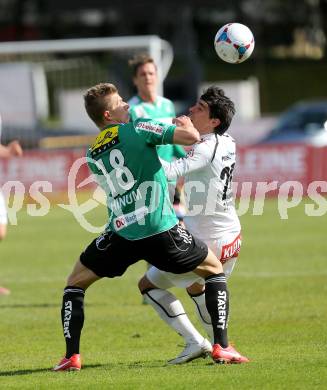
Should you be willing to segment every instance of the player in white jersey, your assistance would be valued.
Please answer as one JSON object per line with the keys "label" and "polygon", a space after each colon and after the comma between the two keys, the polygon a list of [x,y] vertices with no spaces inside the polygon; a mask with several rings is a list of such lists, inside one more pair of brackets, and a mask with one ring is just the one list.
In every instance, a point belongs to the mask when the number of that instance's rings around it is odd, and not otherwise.
{"label": "player in white jersey", "polygon": [[[224,270],[226,277],[230,276],[240,249],[241,241],[241,225],[235,209],[231,185],[232,173],[235,166],[235,142],[232,137],[226,134],[220,135],[213,133],[202,135],[200,143],[194,145],[186,157],[169,164],[162,162],[167,178],[175,178],[183,175],[185,179],[185,198],[189,210],[183,219],[188,230],[207,243],[224,265]],[[187,275],[174,275],[173,282],[178,285],[182,283],[182,287],[188,287],[189,283]],[[195,279],[191,272],[189,276],[190,280]]]}
{"label": "player in white jersey", "polygon": [[[229,126],[235,111],[233,103],[225,96],[223,91],[216,87],[210,87],[201,97],[195,106],[191,107],[189,116],[201,135],[201,141],[193,146],[187,156],[169,164],[161,161],[168,179],[175,179],[183,175],[185,181],[184,188],[186,203],[188,210],[184,218],[184,222],[188,230],[201,239],[212,249],[222,264],[226,278],[230,276],[236,261],[241,245],[241,225],[235,209],[231,185],[232,175],[235,165],[235,142],[232,137],[224,133]],[[140,290],[147,302],[153,306],[163,320],[185,339],[186,347],[177,358],[170,361],[171,365],[184,363],[204,355],[206,351],[207,342],[194,327],[189,320],[180,301],[172,294],[165,290],[175,286],[186,288],[196,306],[198,316],[209,336],[213,337],[210,317],[206,309],[204,291],[204,280],[191,272],[184,274],[176,275],[161,271],[152,266],[139,283]]]}
{"label": "player in white jersey", "polygon": [[[22,149],[17,140],[10,142],[7,146],[0,144],[0,158],[3,159],[9,159],[9,158],[22,155]],[[6,204],[3,194],[0,190],[0,242],[4,239],[7,233],[7,222],[8,224]],[[11,291],[4,287],[0,287],[0,295],[8,295]],[[0,139],[1,137],[1,130],[2,126],[0,117]]]}

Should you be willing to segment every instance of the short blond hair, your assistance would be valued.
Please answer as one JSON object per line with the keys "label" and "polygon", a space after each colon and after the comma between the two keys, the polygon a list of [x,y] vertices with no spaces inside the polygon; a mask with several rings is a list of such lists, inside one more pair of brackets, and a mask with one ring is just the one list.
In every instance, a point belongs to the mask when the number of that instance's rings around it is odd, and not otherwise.
{"label": "short blond hair", "polygon": [[106,97],[107,97],[113,94],[118,93],[116,86],[110,83],[100,83],[88,89],[84,95],[84,104],[88,115],[94,122],[97,126],[101,125],[103,121],[103,114],[106,109],[108,109],[108,103]]}

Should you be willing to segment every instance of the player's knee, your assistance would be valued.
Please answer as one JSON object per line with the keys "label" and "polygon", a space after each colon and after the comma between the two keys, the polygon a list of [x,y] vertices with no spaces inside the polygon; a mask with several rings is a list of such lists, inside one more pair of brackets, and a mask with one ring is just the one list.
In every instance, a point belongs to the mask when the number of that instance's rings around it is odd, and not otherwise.
{"label": "player's knee", "polygon": [[138,287],[141,294],[147,289],[152,288],[156,288],[156,286],[151,283],[147,278],[145,274],[139,281],[138,283]]}
{"label": "player's knee", "polygon": [[221,263],[214,254],[210,251],[209,252],[207,258],[192,272],[194,272],[200,276],[204,278],[205,278],[211,275],[218,274],[223,272],[223,268]]}
{"label": "player's knee", "polygon": [[77,287],[77,279],[78,281],[77,276],[79,276],[74,273],[71,273],[68,277],[66,283],[67,286],[72,286]]}
{"label": "player's knee", "polygon": [[189,295],[194,296],[201,294],[205,291],[205,286],[198,283],[194,283],[186,289]]}
{"label": "player's knee", "polygon": [[205,270],[209,272],[209,274],[214,274],[223,272],[223,267],[221,263],[214,253],[210,250],[209,249],[207,258],[205,259],[201,265],[202,265]]}
{"label": "player's knee", "polygon": [[138,285],[138,287],[141,294],[142,294],[142,293],[145,289],[147,279],[145,275],[139,280]]}
{"label": "player's knee", "polygon": [[221,273],[222,272],[222,268],[207,266],[205,267],[200,267],[194,270],[193,272],[205,279],[206,278],[212,275],[216,275]]}
{"label": "player's knee", "polygon": [[85,291],[91,284],[102,277],[97,276],[93,271],[92,271],[81,264],[80,261],[77,261],[71,274],[68,276],[67,281],[67,286],[71,286],[83,288]]}

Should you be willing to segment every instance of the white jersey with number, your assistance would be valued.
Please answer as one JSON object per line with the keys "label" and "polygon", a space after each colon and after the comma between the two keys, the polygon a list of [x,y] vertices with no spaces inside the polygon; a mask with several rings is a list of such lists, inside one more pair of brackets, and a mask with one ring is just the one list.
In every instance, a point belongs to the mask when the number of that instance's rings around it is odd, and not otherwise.
{"label": "white jersey with number", "polygon": [[240,222],[235,209],[231,183],[233,171],[235,166],[235,155],[236,147],[234,139],[227,134],[220,136],[213,133],[202,136],[200,142],[194,145],[185,158],[179,159],[169,164],[161,161],[168,179],[173,179],[179,176],[183,176],[185,180],[184,189],[187,211],[184,221],[186,226],[192,234],[205,241],[219,238],[228,231],[235,231],[240,230]]}
{"label": "white jersey with number", "polygon": [[[188,210],[184,220],[187,229],[194,235],[204,241],[222,263],[224,272],[227,279],[231,275],[241,246],[240,222],[235,209],[231,186],[232,176],[235,165],[235,142],[228,134],[220,136],[212,133],[202,137],[201,142],[194,145],[185,158],[182,158],[171,163],[162,162],[167,178],[172,179],[183,175],[185,179],[184,191]],[[174,286],[183,288],[188,287],[195,283],[204,284],[204,279],[192,272],[177,275],[159,270],[155,267],[151,267],[146,274],[149,281],[159,288],[166,289]]]}

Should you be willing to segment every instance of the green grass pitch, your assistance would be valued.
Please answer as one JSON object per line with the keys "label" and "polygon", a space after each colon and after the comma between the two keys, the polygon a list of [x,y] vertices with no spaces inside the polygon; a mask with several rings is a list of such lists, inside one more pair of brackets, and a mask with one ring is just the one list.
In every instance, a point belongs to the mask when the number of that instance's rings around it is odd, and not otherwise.
{"label": "green grass pitch", "polygon": [[[63,354],[64,346],[59,313],[65,280],[81,250],[95,236],[81,228],[70,213],[54,205],[48,215],[43,217],[32,217],[22,210],[18,215],[18,225],[9,227],[8,237],[0,246],[0,284],[10,288],[12,292],[10,296],[0,298],[0,389],[11,389],[225,389],[327,389],[327,311],[326,307],[327,287],[327,216],[309,217],[304,213],[306,200],[289,212],[289,219],[283,220],[279,217],[276,200],[265,201],[263,216],[253,216],[251,210],[241,218],[243,229],[243,245],[239,261],[230,280],[231,303],[230,338],[239,350],[252,360],[248,365],[217,366],[208,359],[200,359],[183,366],[167,366],[166,361],[176,356],[182,348],[182,339],[168,328],[150,307],[142,304],[137,288],[137,282],[145,269],[144,261],[134,265],[122,278],[102,280],[91,286],[86,295],[85,323],[81,343],[81,350],[84,365],[81,372],[69,373],[54,373],[49,370]],[[200,330],[192,304],[183,291],[175,289],[191,318]],[[105,210],[99,206],[89,217],[93,221],[105,221]]]}

